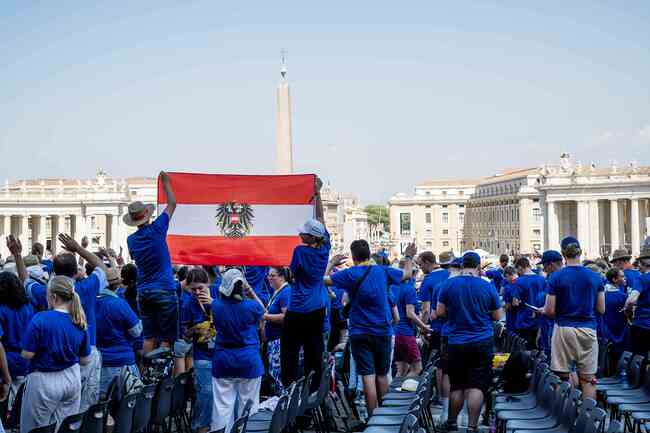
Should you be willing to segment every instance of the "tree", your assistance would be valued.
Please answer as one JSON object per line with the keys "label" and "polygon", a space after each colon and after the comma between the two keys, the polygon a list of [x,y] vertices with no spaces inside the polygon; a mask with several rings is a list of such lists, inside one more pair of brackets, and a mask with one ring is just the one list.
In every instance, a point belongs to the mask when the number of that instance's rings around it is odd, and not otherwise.
{"label": "tree", "polygon": [[372,204],[365,207],[364,211],[368,214],[368,223],[371,229],[375,229],[382,224],[385,230],[389,225],[389,215],[387,206],[381,205]]}

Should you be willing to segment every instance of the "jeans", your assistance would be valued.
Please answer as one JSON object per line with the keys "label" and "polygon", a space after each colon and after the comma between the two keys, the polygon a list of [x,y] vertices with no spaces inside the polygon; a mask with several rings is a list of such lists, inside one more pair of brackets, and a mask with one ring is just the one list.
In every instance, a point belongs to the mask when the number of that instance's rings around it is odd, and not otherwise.
{"label": "jeans", "polygon": [[128,369],[130,372],[139,377],[140,373],[136,365],[131,365],[120,367],[102,367],[101,369],[100,390],[100,394],[103,401],[106,397],[106,395],[111,382],[116,377],[120,377],[123,369]]}
{"label": "jeans", "polygon": [[194,404],[193,412],[192,429],[198,429],[211,426],[212,418],[213,401],[212,378],[212,362],[208,360],[196,360],[193,362],[194,376],[194,385],[196,392],[196,400]]}

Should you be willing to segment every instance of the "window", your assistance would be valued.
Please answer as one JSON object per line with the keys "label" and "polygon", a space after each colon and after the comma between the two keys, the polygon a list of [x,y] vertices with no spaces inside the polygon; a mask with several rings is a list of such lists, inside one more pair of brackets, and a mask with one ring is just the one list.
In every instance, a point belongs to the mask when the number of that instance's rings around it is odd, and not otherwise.
{"label": "window", "polygon": [[464,195],[464,191],[460,190],[462,191],[459,191],[459,195],[462,196]]}
{"label": "window", "polygon": [[541,230],[539,229],[535,229],[534,228],[533,233],[536,236],[540,236],[541,234]]}
{"label": "window", "polygon": [[430,224],[431,224],[432,220],[432,214],[430,212],[426,212],[428,213],[425,213],[425,223]]}
{"label": "window", "polygon": [[448,209],[448,205],[442,205],[442,208],[446,209],[447,207]]}
{"label": "window", "polygon": [[432,248],[432,242],[428,241],[425,244],[427,248],[430,248],[428,249]]}
{"label": "window", "polygon": [[91,216],[91,227],[92,229],[96,228],[96,221],[95,216]]}
{"label": "window", "polygon": [[465,215],[465,213],[464,212],[460,212],[458,215],[458,217],[459,225],[462,226],[464,225]]}
{"label": "window", "polygon": [[463,204],[459,204],[459,208],[465,208],[465,205]]}
{"label": "window", "polygon": [[425,234],[430,236],[432,234],[432,230],[430,229],[426,229],[425,232]]}
{"label": "window", "polygon": [[445,190],[443,190],[442,193],[443,196],[446,196],[447,195],[447,191]]}
{"label": "window", "polygon": [[427,190],[425,193],[426,195],[430,195],[431,193],[431,192]]}
{"label": "window", "polygon": [[411,230],[411,214],[409,213],[400,213],[400,233],[404,235],[409,235]]}
{"label": "window", "polygon": [[541,221],[541,209],[539,208],[533,208],[533,219],[534,223],[540,223]]}
{"label": "window", "polygon": [[449,214],[447,212],[443,212],[442,215],[442,224],[449,224]]}
{"label": "window", "polygon": [[448,229],[443,229],[442,232],[443,235],[448,235],[449,231]]}
{"label": "window", "polygon": [[448,247],[449,245],[449,241],[443,241],[442,244],[443,247]]}

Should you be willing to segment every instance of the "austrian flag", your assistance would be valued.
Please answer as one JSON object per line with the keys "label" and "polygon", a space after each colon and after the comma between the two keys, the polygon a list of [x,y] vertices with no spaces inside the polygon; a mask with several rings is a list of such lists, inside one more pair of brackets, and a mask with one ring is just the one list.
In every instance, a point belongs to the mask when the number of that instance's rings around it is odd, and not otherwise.
{"label": "austrian flag", "polygon": [[[167,240],[173,263],[201,265],[268,265],[275,266],[288,265],[291,260],[293,248],[301,242],[297,231],[307,219],[314,218],[315,175],[221,175],[168,172],[177,202],[177,207],[170,224]],[[158,213],[162,212],[166,206],[162,184],[158,182]]]}

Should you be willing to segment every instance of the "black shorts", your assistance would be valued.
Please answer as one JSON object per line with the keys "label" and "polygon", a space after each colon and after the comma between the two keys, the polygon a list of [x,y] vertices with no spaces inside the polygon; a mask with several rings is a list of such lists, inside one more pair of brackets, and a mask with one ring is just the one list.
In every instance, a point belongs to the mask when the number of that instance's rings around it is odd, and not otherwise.
{"label": "black shorts", "polygon": [[434,331],[429,335],[428,340],[428,342],[431,350],[439,350],[440,348],[441,338],[440,334],[435,331]]}
{"label": "black shorts", "polygon": [[355,361],[357,374],[362,376],[375,375],[383,376],[387,375],[390,369],[391,361],[391,336],[377,336],[364,334],[350,337],[351,345],[351,351]]}
{"label": "black shorts", "polygon": [[143,328],[143,336],[146,340],[154,338],[161,341],[166,341],[173,345],[178,335],[178,322],[179,314],[178,299],[175,291],[159,290],[154,290],[140,294],[138,300]]}
{"label": "black shorts", "polygon": [[437,367],[445,374],[448,374],[449,357],[448,346],[448,336],[440,336],[440,347],[439,358],[437,363]]}
{"label": "black shorts", "polygon": [[451,390],[480,389],[485,394],[489,388],[492,380],[492,366],[494,339],[492,337],[475,342],[462,344],[450,344],[448,347],[448,372],[450,380]]}

